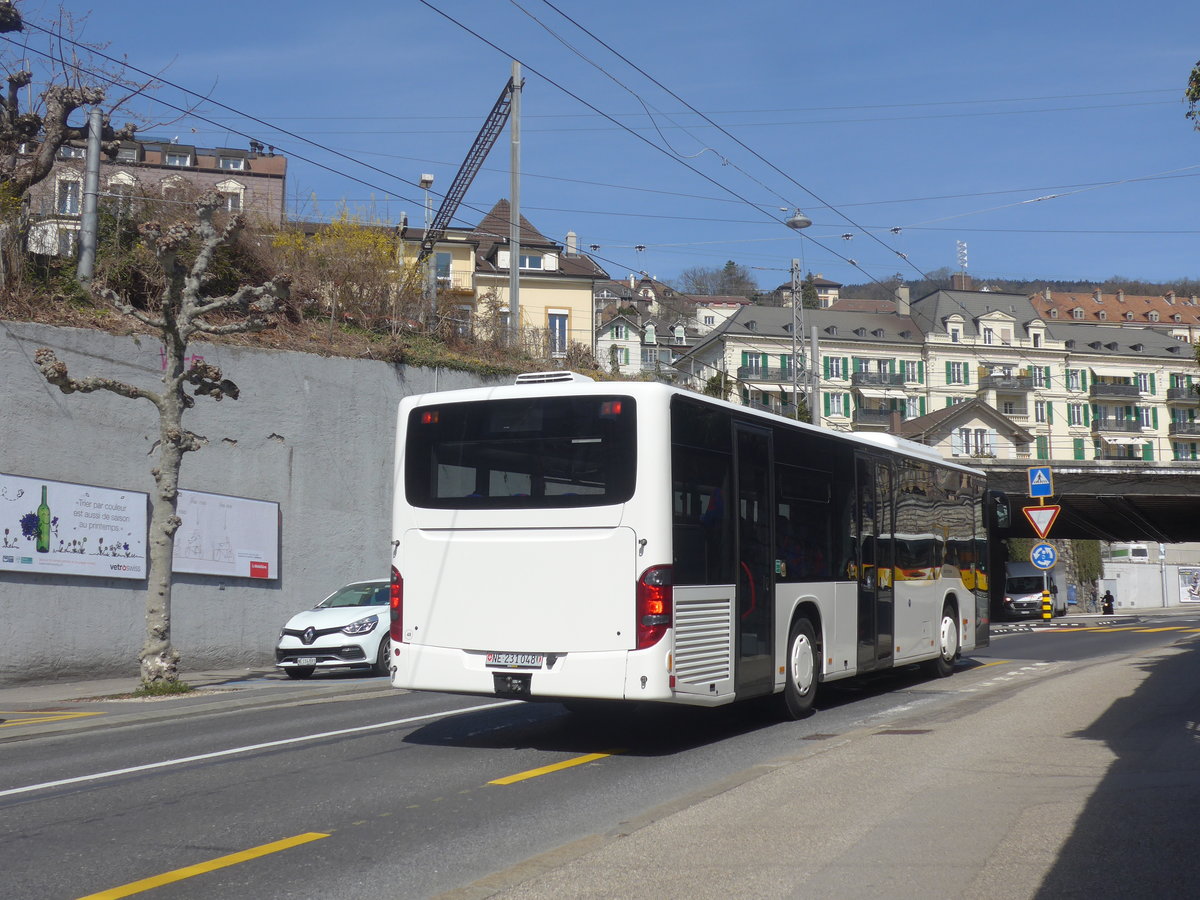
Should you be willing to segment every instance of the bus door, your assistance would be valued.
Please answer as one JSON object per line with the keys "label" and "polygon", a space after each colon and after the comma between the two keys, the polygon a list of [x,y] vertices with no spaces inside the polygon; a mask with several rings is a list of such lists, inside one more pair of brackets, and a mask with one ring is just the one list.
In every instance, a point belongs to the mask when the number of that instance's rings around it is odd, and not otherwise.
{"label": "bus door", "polygon": [[894,624],[894,589],[895,555],[892,489],[893,473],[891,463],[884,459],[859,454],[856,461],[858,547],[858,671],[864,672],[888,666],[893,658]]}
{"label": "bus door", "polygon": [[735,436],[737,579],[737,593],[735,638],[737,642],[735,685],[739,697],[771,692],[774,682],[774,673],[772,632],[774,599],[774,519],[771,498],[771,474],[773,470],[772,433],[766,429],[735,423]]}

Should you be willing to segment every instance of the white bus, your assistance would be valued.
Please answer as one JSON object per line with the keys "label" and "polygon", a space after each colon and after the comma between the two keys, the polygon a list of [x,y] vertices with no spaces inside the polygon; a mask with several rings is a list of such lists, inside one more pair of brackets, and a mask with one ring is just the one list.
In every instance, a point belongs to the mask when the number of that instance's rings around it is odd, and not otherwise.
{"label": "white bus", "polygon": [[[657,383],[596,382],[566,373],[519,377],[515,385],[410,396],[400,403],[396,447],[391,620],[393,685],[400,688],[538,700],[656,701],[709,706],[774,694],[786,716],[799,717],[810,711],[819,683],[916,663],[947,676],[960,652],[988,644],[988,605],[973,559],[961,567],[946,538],[985,540],[983,476],[945,460],[926,447],[889,436],[833,432]],[[931,536],[903,542],[902,576],[896,578],[899,534]]]}

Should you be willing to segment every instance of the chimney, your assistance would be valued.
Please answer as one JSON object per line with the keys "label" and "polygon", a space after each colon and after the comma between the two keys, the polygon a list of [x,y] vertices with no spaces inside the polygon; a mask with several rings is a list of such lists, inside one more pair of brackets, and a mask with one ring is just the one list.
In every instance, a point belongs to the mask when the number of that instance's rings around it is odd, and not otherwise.
{"label": "chimney", "polygon": [[1118,303],[1125,303],[1124,293],[1123,289],[1118,289],[1116,297]]}
{"label": "chimney", "polygon": [[1093,290],[1093,299],[1098,303],[1103,302],[1102,294],[1101,290],[1098,288]]}
{"label": "chimney", "polygon": [[565,252],[567,256],[578,256],[578,242],[576,233],[572,231],[568,231],[566,235],[566,241]]}
{"label": "chimney", "polygon": [[1044,289],[1043,294],[1044,300],[1048,303],[1052,302],[1052,291],[1048,286]]}
{"label": "chimney", "polygon": [[1165,299],[1169,305],[1174,305],[1176,301],[1176,293],[1172,290],[1166,294]]}
{"label": "chimney", "polygon": [[630,272],[629,277],[629,285],[631,290],[636,288],[635,274]]}
{"label": "chimney", "polygon": [[911,313],[910,300],[910,291],[907,285],[901,284],[896,289],[895,293],[896,311],[898,316],[909,316]]}
{"label": "chimney", "polygon": [[952,274],[951,279],[951,289],[964,291],[973,290],[973,283],[971,277],[964,271],[960,271]]}

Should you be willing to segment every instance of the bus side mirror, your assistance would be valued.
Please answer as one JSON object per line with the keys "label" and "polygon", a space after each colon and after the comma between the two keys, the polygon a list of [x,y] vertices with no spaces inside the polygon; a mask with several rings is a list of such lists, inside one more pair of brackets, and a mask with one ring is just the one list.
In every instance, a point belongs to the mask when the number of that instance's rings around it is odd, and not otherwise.
{"label": "bus side mirror", "polygon": [[1008,529],[1011,525],[1011,509],[1008,497],[1003,492],[989,491],[987,495],[987,503],[992,527],[999,529]]}

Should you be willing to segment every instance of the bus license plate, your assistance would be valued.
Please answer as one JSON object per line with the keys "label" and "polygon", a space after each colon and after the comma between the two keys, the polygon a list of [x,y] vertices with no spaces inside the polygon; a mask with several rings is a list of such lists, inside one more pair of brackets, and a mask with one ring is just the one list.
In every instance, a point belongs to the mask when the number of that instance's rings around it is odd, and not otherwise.
{"label": "bus license plate", "polygon": [[490,667],[516,667],[541,668],[544,660],[544,654],[508,652],[487,652],[486,657],[486,665]]}

